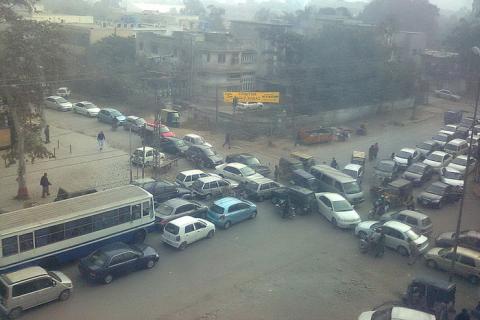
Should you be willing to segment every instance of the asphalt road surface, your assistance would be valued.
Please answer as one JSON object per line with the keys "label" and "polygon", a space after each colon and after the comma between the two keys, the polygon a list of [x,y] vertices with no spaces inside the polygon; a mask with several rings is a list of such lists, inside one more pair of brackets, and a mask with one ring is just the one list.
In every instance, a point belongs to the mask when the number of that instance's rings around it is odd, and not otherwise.
{"label": "asphalt road surface", "polygon": [[[272,205],[267,201],[258,204],[258,218],[240,223],[227,230],[218,229],[214,238],[202,240],[181,251],[162,245],[159,234],[150,234],[145,242],[158,249],[161,259],[155,268],[130,274],[114,280],[110,285],[91,284],[81,279],[75,263],[60,268],[74,280],[75,292],[68,302],[55,302],[25,312],[23,319],[47,320],[58,319],[158,319],[162,320],[177,319],[356,319],[361,312],[388,301],[398,301],[410,280],[418,274],[432,274],[443,279],[449,278],[446,273],[428,269],[421,260],[414,266],[408,266],[406,258],[388,249],[383,258],[377,259],[359,253],[357,240],[351,231],[336,229],[320,215],[298,216],[291,220],[282,220]],[[420,123],[410,123],[405,126],[392,126],[380,127],[366,137],[356,137],[348,142],[308,148],[309,152],[321,160],[329,162],[333,154],[341,165],[347,164],[352,150],[365,150],[374,142],[380,143],[380,157],[386,157],[402,147],[412,146],[430,137],[441,125],[440,113]],[[90,135],[108,127],[85,117],[48,111],[49,123],[54,126],[68,127],[72,130]],[[435,234],[454,229],[459,204],[451,204],[439,210],[421,209],[432,218]],[[457,307],[473,307],[479,298],[478,288],[459,278],[454,278],[457,285]],[[478,200],[468,193],[465,207],[464,228],[478,229]],[[125,149],[126,133],[120,130],[115,133],[106,131],[115,145]],[[369,200],[358,208],[364,219],[371,206]],[[364,189],[368,190],[373,164],[368,164]],[[252,151],[269,160],[276,155],[261,149]]]}

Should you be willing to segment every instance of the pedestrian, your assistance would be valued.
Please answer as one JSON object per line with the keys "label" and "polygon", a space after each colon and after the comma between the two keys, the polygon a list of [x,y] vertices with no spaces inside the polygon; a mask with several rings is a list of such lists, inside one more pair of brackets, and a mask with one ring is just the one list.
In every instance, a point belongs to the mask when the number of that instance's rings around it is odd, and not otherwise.
{"label": "pedestrian", "polygon": [[44,127],[45,143],[50,143],[50,136],[49,125],[46,125],[45,129]]}
{"label": "pedestrian", "polygon": [[330,165],[332,168],[336,169],[338,168],[338,164],[335,158],[336,157],[333,157],[331,162]]}
{"label": "pedestrian", "polygon": [[415,264],[417,260],[420,255],[420,253],[417,246],[413,240],[409,239],[409,259],[408,264],[411,265]]}
{"label": "pedestrian", "polygon": [[379,150],[378,142],[376,142],[373,146],[373,155],[374,159],[377,159],[378,154]]}
{"label": "pedestrian", "polygon": [[274,177],[275,181],[278,181],[279,179],[279,170],[278,165],[275,165],[274,172]]}
{"label": "pedestrian", "polygon": [[49,187],[51,184],[48,179],[47,174],[48,173],[43,173],[45,174],[41,177],[40,184],[42,187],[42,198],[44,198],[47,196],[45,195],[50,195],[49,191]]}
{"label": "pedestrian", "polygon": [[393,159],[394,161],[395,155],[395,154],[393,151],[390,157],[392,161]]}
{"label": "pedestrian", "polygon": [[380,234],[377,240],[376,248],[375,252],[375,256],[376,258],[381,257],[383,256],[385,248],[385,235],[383,230],[380,230]]}
{"label": "pedestrian", "polygon": [[97,140],[99,147],[100,151],[102,151],[104,146],[105,142],[106,139],[104,134],[101,130],[97,136]]}
{"label": "pedestrian", "polygon": [[470,320],[470,316],[467,310],[467,309],[463,308],[465,309],[462,309],[461,313],[457,314],[454,319],[457,320]]}
{"label": "pedestrian", "polygon": [[231,147],[231,138],[230,133],[227,132],[225,136],[225,140],[224,143],[222,147],[225,147],[225,145],[228,145],[229,150]]}
{"label": "pedestrian", "polygon": [[119,122],[118,118],[115,117],[112,122],[112,131],[116,131],[118,127],[119,123]]}
{"label": "pedestrian", "polygon": [[374,145],[371,145],[369,148],[368,152],[369,156],[369,161],[372,161],[374,158]]}
{"label": "pedestrian", "polygon": [[297,146],[300,142],[301,137],[300,136],[300,131],[297,131],[295,138],[294,145],[295,146]]}

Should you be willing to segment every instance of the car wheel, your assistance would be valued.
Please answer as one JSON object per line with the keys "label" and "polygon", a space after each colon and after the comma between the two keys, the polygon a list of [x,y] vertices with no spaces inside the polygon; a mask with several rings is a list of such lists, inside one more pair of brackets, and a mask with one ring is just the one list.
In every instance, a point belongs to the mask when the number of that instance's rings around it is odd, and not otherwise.
{"label": "car wheel", "polygon": [[338,227],[338,226],[337,222],[335,218],[333,218],[332,217],[331,222],[334,227]]}
{"label": "car wheel", "polygon": [[214,233],[214,230],[212,230],[208,232],[207,237],[207,238],[211,239],[214,235],[215,231]]}
{"label": "car wheel", "polygon": [[8,317],[10,319],[17,319],[21,314],[23,310],[21,309],[23,308],[18,307],[14,309],[9,312]]}
{"label": "car wheel", "polygon": [[408,250],[403,246],[399,246],[397,249],[398,253],[403,256],[408,256],[409,254]]}
{"label": "car wheel", "polygon": [[256,218],[257,214],[257,211],[255,210],[250,217],[250,219],[252,219]]}
{"label": "car wheel", "polygon": [[478,276],[472,275],[473,276],[469,276],[468,279],[471,284],[476,285],[480,282],[480,278]]}
{"label": "car wheel", "polygon": [[146,233],[145,230],[138,230],[134,235],[134,236],[133,240],[135,244],[143,243],[146,237]]}
{"label": "car wheel", "polygon": [[154,259],[149,259],[151,260],[148,260],[146,264],[146,268],[149,269],[153,268],[155,266],[156,262]]}
{"label": "car wheel", "polygon": [[367,236],[366,232],[362,231],[359,231],[358,233],[358,237],[361,239],[367,239],[368,236]]}
{"label": "car wheel", "polygon": [[106,284],[110,284],[113,280],[113,276],[111,274],[107,274],[103,279],[103,283]]}
{"label": "car wheel", "polygon": [[71,294],[70,290],[68,288],[67,290],[63,290],[59,296],[59,298],[57,298],[61,301],[65,301],[68,300]]}
{"label": "car wheel", "polygon": [[229,221],[227,221],[223,226],[224,229],[229,229],[231,226],[231,222]]}
{"label": "car wheel", "polygon": [[187,242],[182,242],[179,247],[178,249],[180,250],[184,250],[187,246]]}
{"label": "car wheel", "polygon": [[436,269],[438,266],[436,262],[434,260],[428,259],[426,262],[426,264],[429,268]]}

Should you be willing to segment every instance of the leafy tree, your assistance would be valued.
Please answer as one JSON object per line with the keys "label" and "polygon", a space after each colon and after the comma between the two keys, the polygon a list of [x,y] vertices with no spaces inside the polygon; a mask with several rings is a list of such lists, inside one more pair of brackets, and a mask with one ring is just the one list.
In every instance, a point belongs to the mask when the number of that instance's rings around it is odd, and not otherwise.
{"label": "leafy tree", "polygon": [[225,9],[223,8],[217,7],[213,5],[209,5],[207,8],[209,11],[207,19],[209,27],[210,30],[215,31],[225,31],[224,18],[225,13]]}
{"label": "leafy tree", "polygon": [[197,15],[203,18],[206,14],[206,10],[203,4],[200,0],[183,0],[183,3],[185,7],[182,12],[183,14],[190,15]]}

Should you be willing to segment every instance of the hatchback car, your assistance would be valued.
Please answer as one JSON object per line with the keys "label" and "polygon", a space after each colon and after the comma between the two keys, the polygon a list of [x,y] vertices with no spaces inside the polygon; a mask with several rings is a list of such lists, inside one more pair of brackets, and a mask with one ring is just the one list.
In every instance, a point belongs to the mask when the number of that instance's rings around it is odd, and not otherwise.
{"label": "hatchback car", "polygon": [[453,135],[449,135],[444,133],[439,133],[432,137],[433,142],[434,140],[443,150],[443,148],[449,141],[453,139]]}
{"label": "hatchback car", "polygon": [[[454,159],[448,164],[447,168],[452,168],[457,170],[462,173],[465,173],[466,168],[467,164],[467,159],[468,159],[467,155],[460,155]],[[470,157],[469,172],[467,173],[470,173],[475,167],[476,163],[476,159],[472,157]]]}
{"label": "hatchback car", "polygon": [[464,182],[464,174],[463,174],[457,170],[450,167],[446,167],[448,168],[442,168],[440,179],[440,181],[451,186],[455,187],[459,187],[460,190],[463,190]]}
{"label": "hatchback car", "polygon": [[446,184],[442,182],[434,182],[424,191],[417,197],[417,203],[424,206],[431,207],[441,208],[444,204],[457,201],[460,198],[461,194],[456,188]]}
{"label": "hatchback car", "polygon": [[164,202],[160,204],[155,207],[155,212],[156,224],[162,229],[169,222],[175,219],[185,216],[189,216],[202,218],[206,218],[206,215],[208,207],[198,202],[186,200],[181,198],[174,198]]}
{"label": "hatchback car", "polygon": [[404,169],[414,162],[418,161],[420,157],[420,153],[415,149],[411,148],[402,148],[399,152],[395,154],[394,160],[397,164],[400,169]]}
{"label": "hatchback car", "polygon": [[61,111],[71,111],[73,107],[71,102],[68,101],[62,97],[58,96],[50,96],[45,99],[46,106],[49,108]]}
{"label": "hatchback car", "polygon": [[96,105],[88,101],[81,101],[83,102],[78,102],[74,104],[73,105],[73,112],[76,113],[84,115],[90,117],[97,117],[98,114],[100,110]]}
{"label": "hatchback car", "polygon": [[205,238],[212,238],[215,233],[215,225],[204,219],[188,216],[184,216],[171,221],[165,225],[164,231],[162,235],[162,241],[167,244],[183,251],[188,245]]}
{"label": "hatchback car", "polygon": [[124,123],[124,129],[128,131],[130,130],[135,133],[141,133],[146,123],[146,122],[143,118],[135,116],[127,116]]}
{"label": "hatchback car", "polygon": [[185,188],[179,187],[173,183],[169,181],[165,180],[159,180],[147,183],[146,183],[141,187],[153,195],[154,200],[157,202],[163,202],[170,199],[177,198],[190,198],[192,195],[191,191]]}
{"label": "hatchback car", "polygon": [[[478,251],[480,251],[480,232],[473,230],[466,230],[459,233],[458,239],[458,244],[463,247]],[[434,242],[437,247],[449,247],[454,246],[455,242],[455,232],[447,232],[439,234]]]}
{"label": "hatchback car", "polygon": [[436,319],[434,315],[421,311],[403,307],[396,306],[383,309],[384,308],[373,311],[367,311],[360,314],[357,320],[420,320],[434,320]]}
{"label": "hatchback car", "polygon": [[350,163],[346,165],[342,171],[344,173],[355,179],[359,185],[361,185],[363,180],[364,173],[364,168],[362,165]]}
{"label": "hatchback car", "polygon": [[414,231],[418,233],[423,235],[428,236],[432,233],[433,227],[431,219],[426,215],[420,212],[411,210],[402,210],[396,211],[388,212],[381,216],[380,221],[386,221],[393,220],[401,222],[412,227]]}
{"label": "hatchback car", "polygon": [[336,227],[345,228],[353,228],[362,221],[359,215],[352,206],[345,198],[338,194],[334,193],[316,193],[315,196],[317,200],[318,210],[322,215]]}
{"label": "hatchback car", "polygon": [[416,150],[420,153],[420,160],[422,160],[426,158],[429,154],[435,151],[437,151],[441,149],[440,145],[436,142],[432,140],[426,140],[416,146]]}
{"label": "hatchback car", "polygon": [[254,156],[252,154],[246,153],[239,153],[237,154],[231,154],[226,156],[225,162],[228,163],[236,162],[237,163],[241,163],[246,165],[253,169],[258,173],[264,176],[268,176],[271,172],[270,168],[266,165],[262,165],[260,161]]}
{"label": "hatchback car", "polygon": [[214,148],[203,145],[191,145],[185,153],[186,158],[198,164],[208,168],[213,168],[223,163],[224,163],[222,156],[218,155]]}
{"label": "hatchback car", "polygon": [[135,150],[132,155],[131,160],[132,164],[134,165],[143,166],[141,165],[149,166],[153,165],[156,163],[158,163],[166,158],[165,154],[158,152],[158,150],[154,148],[150,147],[140,147]]}
{"label": "hatchback car", "polygon": [[253,199],[257,201],[263,201],[264,199],[271,198],[273,191],[278,189],[282,187],[282,185],[268,178],[263,177],[256,179],[247,179],[243,187],[246,193],[247,193],[247,197]]}
{"label": "hatchback car", "polygon": [[118,125],[122,125],[126,122],[126,117],[121,113],[117,110],[112,108],[105,108],[100,110],[97,116],[98,121],[103,122],[108,124],[112,124],[115,122],[113,121],[118,121]]}
{"label": "hatchback car", "polygon": [[116,242],[104,246],[95,251],[88,256],[80,260],[79,267],[81,274],[89,279],[107,284],[111,283],[115,277],[125,273],[144,268],[148,269],[153,268],[160,258],[155,249],[145,244],[130,245],[120,242]]}
{"label": "hatchback car", "polygon": [[223,177],[235,180],[242,183],[249,179],[256,179],[264,177],[261,174],[257,173],[251,168],[244,164],[238,163],[228,163],[224,164],[214,167],[217,174]]}
{"label": "hatchback car", "polygon": [[430,166],[434,170],[438,173],[440,173],[441,169],[446,166],[452,161],[453,157],[452,155],[442,151],[436,151],[427,156],[423,163]]}
{"label": "hatchback car", "polygon": [[403,174],[402,177],[407,180],[411,181],[414,185],[418,186],[422,184],[431,179],[434,173],[434,170],[428,165],[418,162],[420,163],[415,163],[409,166]]}
{"label": "hatchback car", "polygon": [[195,169],[193,170],[189,170],[183,171],[177,174],[175,182],[179,185],[186,188],[190,188],[193,183],[194,182],[200,178],[207,177],[211,175],[200,170]]}
{"label": "hatchback car", "polygon": [[428,267],[441,269],[447,271],[451,270],[452,259],[456,261],[454,272],[458,275],[465,277],[473,284],[478,284],[480,281],[480,252],[458,246],[456,254],[454,252],[454,248],[433,248],[425,254],[425,260]]}
{"label": "hatchback car", "polygon": [[256,217],[257,213],[256,205],[249,201],[245,200],[238,199],[233,197],[225,197],[214,202],[212,206],[208,210],[207,219],[216,225],[226,229],[230,228],[231,225],[248,219],[252,219]]}
{"label": "hatchback car", "polygon": [[195,196],[200,198],[209,199],[229,193],[233,190],[238,187],[238,183],[234,181],[215,176],[209,176],[207,177],[200,178],[191,184],[191,189]]}
{"label": "hatchback car", "polygon": [[196,146],[203,145],[208,147],[212,147],[212,145],[204,140],[204,138],[199,135],[195,134],[188,134],[184,136],[183,139],[188,146],[192,146],[194,145]]}
{"label": "hatchback car", "polygon": [[384,222],[376,221],[363,221],[358,224],[355,229],[355,234],[361,238],[365,238],[369,236],[374,232],[378,232],[383,231],[385,235],[385,246],[393,249],[397,251],[402,255],[406,256],[410,254],[409,243],[411,240],[416,244],[420,253],[424,253],[427,249],[429,244],[428,238],[422,235],[418,235],[409,225],[396,221],[388,221]]}
{"label": "hatchback car", "polygon": [[188,149],[188,147],[182,139],[180,139],[173,137],[167,137],[158,142],[158,146],[162,151],[167,153],[176,155],[183,156]]}

